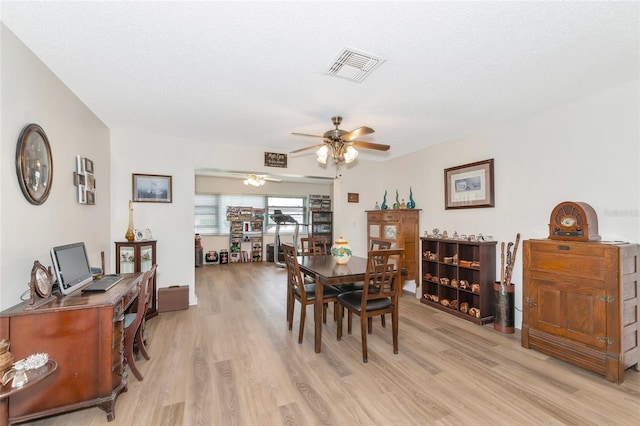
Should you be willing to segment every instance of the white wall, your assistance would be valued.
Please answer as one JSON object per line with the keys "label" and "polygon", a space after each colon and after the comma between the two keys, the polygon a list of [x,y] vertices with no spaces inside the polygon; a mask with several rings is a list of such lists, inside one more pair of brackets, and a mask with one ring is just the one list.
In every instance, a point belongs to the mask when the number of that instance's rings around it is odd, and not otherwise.
{"label": "white wall", "polygon": [[[109,237],[110,183],[109,129],[3,25],[0,25],[1,60],[0,165],[0,310],[20,303],[20,295],[27,289],[33,263],[36,259],[47,266],[51,265],[49,251],[52,246],[79,241],[85,241],[92,266],[100,266],[100,252],[105,251],[106,260],[110,261],[114,248]],[[15,164],[16,143],[23,127],[30,123],[37,123],[45,130],[51,146],[53,159],[53,179],[50,195],[44,204],[38,206],[30,204],[22,194],[16,175]],[[95,206],[80,205],[77,201],[76,188],[73,184],[73,173],[76,169],[76,155],[87,157],[94,161],[97,186]]]}
{"label": "white wall", "polygon": [[[640,128],[639,87],[636,81],[576,101],[438,145],[410,155],[381,164],[362,164],[358,170],[343,177],[341,193],[335,195],[335,199],[346,200],[346,192],[360,192],[360,205],[344,204],[344,210],[337,217],[336,229],[349,230],[349,239],[361,254],[365,248],[366,231],[364,209],[370,209],[376,201],[381,201],[385,188],[394,198],[396,189],[407,199],[410,185],[413,189],[416,207],[421,209],[420,231],[436,228],[460,233],[493,235],[498,242],[496,272],[499,278],[499,241],[514,241],[518,232],[522,239],[547,238],[551,209],[563,201],[580,201],[589,203],[598,213],[599,232],[604,240],[640,241]],[[444,210],[444,168],[495,158],[495,208]],[[516,307],[521,310],[522,292],[522,250],[520,249],[512,279],[516,286]],[[521,312],[516,311],[516,328],[521,326]],[[380,177],[372,182],[376,170]]]}

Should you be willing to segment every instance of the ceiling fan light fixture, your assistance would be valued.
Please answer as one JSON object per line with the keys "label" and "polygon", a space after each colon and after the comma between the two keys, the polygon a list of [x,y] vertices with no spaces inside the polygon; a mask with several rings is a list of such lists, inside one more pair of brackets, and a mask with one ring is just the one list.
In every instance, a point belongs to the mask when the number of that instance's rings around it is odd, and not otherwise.
{"label": "ceiling fan light fixture", "polygon": [[344,162],[348,164],[354,161],[358,155],[358,151],[352,146],[348,146],[345,150],[344,155]]}
{"label": "ceiling fan light fixture", "polygon": [[258,176],[252,176],[244,180],[244,184],[248,186],[251,185],[249,186],[259,187],[265,184],[265,180],[262,177]]}
{"label": "ceiling fan light fixture", "polygon": [[317,157],[317,161],[322,164],[326,164],[328,155],[328,145],[324,145],[318,149],[316,153]]}

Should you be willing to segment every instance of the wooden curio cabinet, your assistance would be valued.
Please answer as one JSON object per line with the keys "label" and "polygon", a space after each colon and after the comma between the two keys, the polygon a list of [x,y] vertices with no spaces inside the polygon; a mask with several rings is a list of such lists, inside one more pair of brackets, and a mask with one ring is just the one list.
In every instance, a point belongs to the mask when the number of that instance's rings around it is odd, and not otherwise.
{"label": "wooden curio cabinet", "polygon": [[415,280],[418,286],[419,268],[419,215],[420,209],[399,209],[397,210],[375,210],[367,211],[367,226],[368,246],[370,247],[372,239],[387,241],[391,242],[391,248],[405,248],[404,261],[407,271],[406,280]]}
{"label": "wooden curio cabinet", "polygon": [[583,242],[548,240],[528,240],[523,242],[523,304],[522,347],[535,349],[604,376],[611,382],[622,383],[625,369],[633,367],[637,370],[640,359],[639,332],[639,301],[638,290],[640,245],[619,242]]}
{"label": "wooden curio cabinet", "polygon": [[[150,269],[156,262],[156,240],[146,240],[148,241],[116,242],[116,274],[145,272]],[[157,274],[155,274],[153,280],[153,290],[151,302],[145,318],[148,319],[157,315]]]}

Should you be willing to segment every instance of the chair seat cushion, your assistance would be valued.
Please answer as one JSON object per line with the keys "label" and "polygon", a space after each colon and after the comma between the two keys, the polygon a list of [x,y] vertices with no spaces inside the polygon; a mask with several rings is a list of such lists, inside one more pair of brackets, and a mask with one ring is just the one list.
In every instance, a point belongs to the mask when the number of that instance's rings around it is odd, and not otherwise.
{"label": "chair seat cushion", "polygon": [[[338,290],[330,286],[325,286],[323,290],[323,299],[330,298],[335,298],[339,294]],[[307,300],[315,300],[315,296],[316,284],[305,284],[304,286]],[[297,287],[295,291],[298,296],[300,296],[300,292]]]}
{"label": "chair seat cushion", "polygon": [[[363,290],[359,290],[361,291],[356,291],[344,293],[339,294],[337,297],[338,301],[344,306],[354,311],[359,312],[361,311],[361,306],[362,300]],[[380,299],[374,299],[367,302],[366,310],[369,311],[389,308],[393,306],[389,298],[382,298]]]}
{"label": "chair seat cushion", "polygon": [[125,314],[124,321],[124,327],[125,329],[129,327],[133,322],[136,316],[136,313],[127,313],[129,314]]}
{"label": "chair seat cushion", "polygon": [[355,282],[357,283],[340,284],[332,286],[334,287],[340,292],[347,292],[361,290],[363,289],[364,283],[362,282]]}

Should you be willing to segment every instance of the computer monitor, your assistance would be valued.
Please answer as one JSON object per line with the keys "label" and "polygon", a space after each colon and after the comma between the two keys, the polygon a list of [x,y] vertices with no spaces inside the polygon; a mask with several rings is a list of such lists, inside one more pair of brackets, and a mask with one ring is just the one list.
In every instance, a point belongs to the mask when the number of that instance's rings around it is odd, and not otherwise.
{"label": "computer monitor", "polygon": [[83,242],[80,242],[51,248],[51,258],[56,279],[60,290],[63,295],[69,294],[92,281],[93,277],[90,267],[85,246]]}

